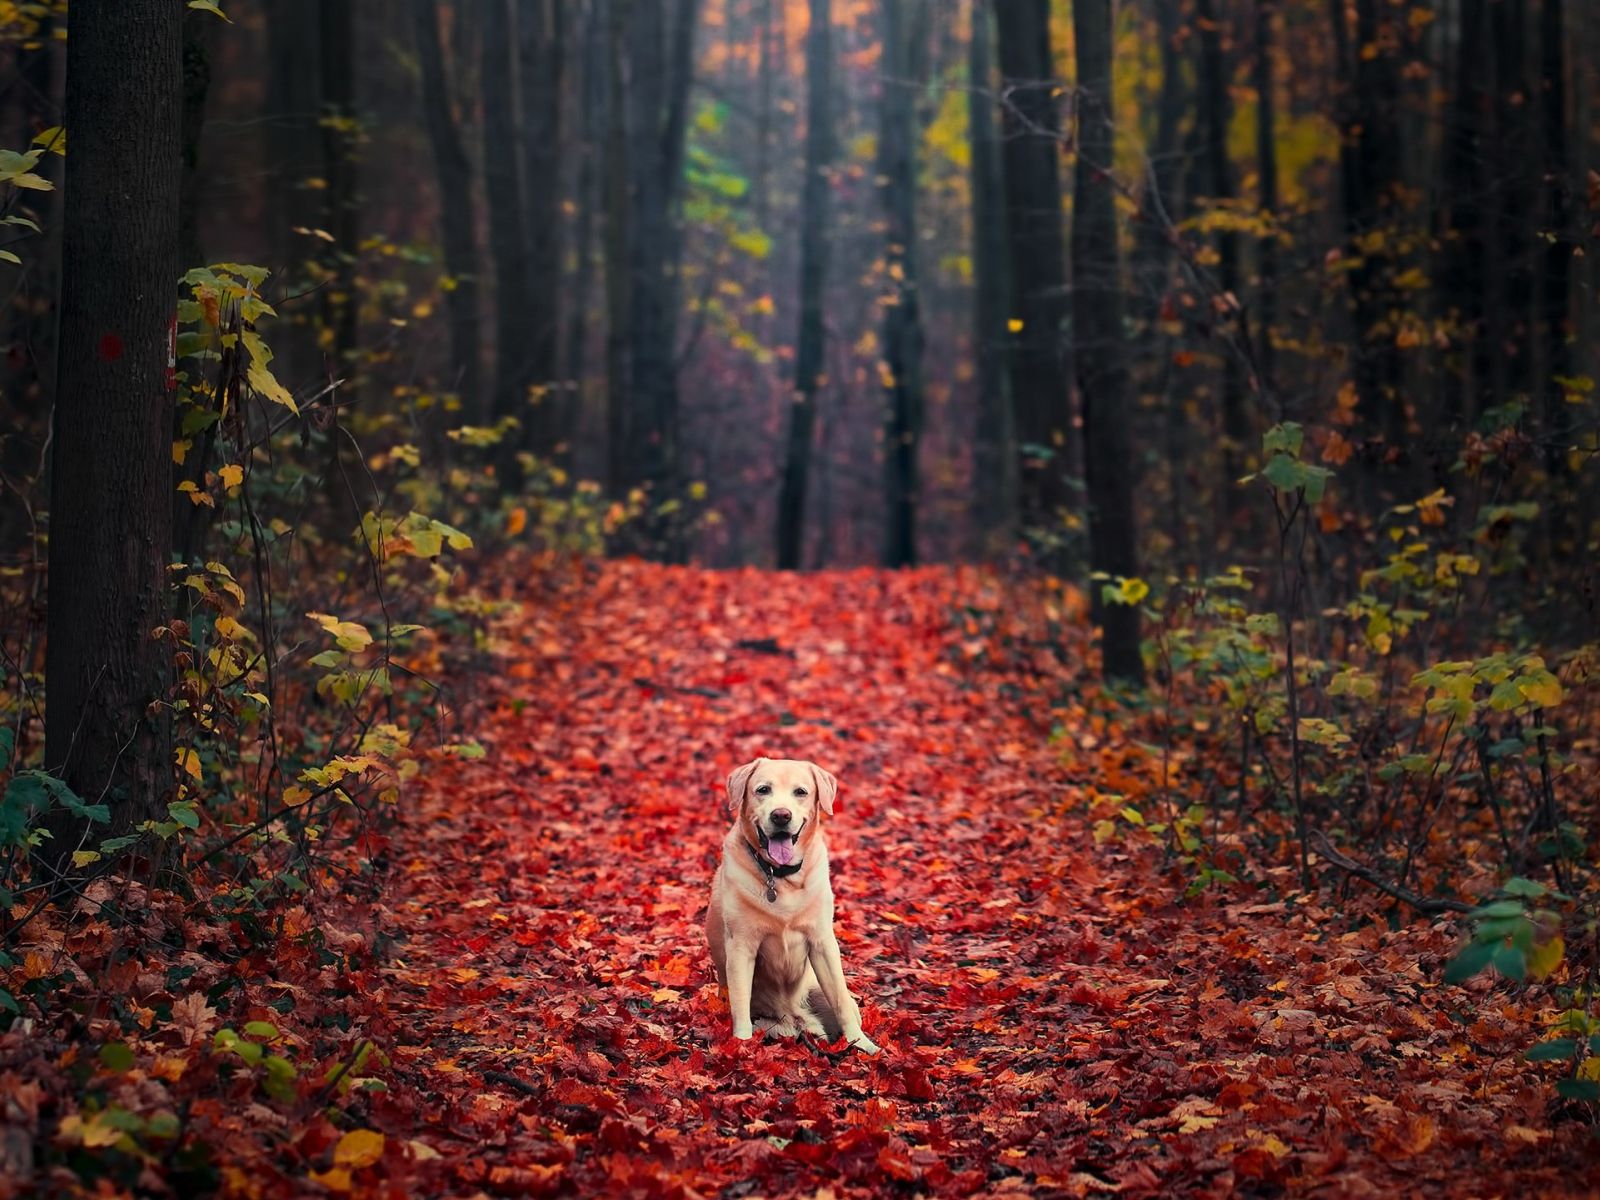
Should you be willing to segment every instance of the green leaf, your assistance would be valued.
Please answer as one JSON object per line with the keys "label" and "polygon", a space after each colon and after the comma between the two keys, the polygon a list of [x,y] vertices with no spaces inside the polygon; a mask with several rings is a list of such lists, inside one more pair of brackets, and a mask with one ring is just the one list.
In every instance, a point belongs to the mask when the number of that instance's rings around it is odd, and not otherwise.
{"label": "green leaf", "polygon": [[0,772],[8,769],[14,749],[14,730],[9,727],[0,727]]}
{"label": "green leaf", "polygon": [[250,1021],[244,1025],[244,1032],[249,1036],[271,1040],[276,1039],[279,1035],[279,1030],[275,1025],[264,1021]]}
{"label": "green leaf", "polygon": [[1519,947],[1512,945],[1500,945],[1494,949],[1492,963],[1496,971],[1505,978],[1520,982],[1527,977],[1526,957],[1524,951]]}
{"label": "green leaf", "polygon": [[1530,1062],[1561,1060],[1571,1058],[1577,1050],[1577,1042],[1569,1038],[1551,1040],[1539,1043],[1529,1049],[1524,1056]]}
{"label": "green leaf", "polygon": [[1499,918],[1519,916],[1524,912],[1524,906],[1517,900],[1500,900],[1474,910],[1472,915],[1477,918]]}
{"label": "green leaf", "polygon": [[193,802],[175,802],[168,805],[168,811],[170,818],[180,826],[193,830],[198,830],[200,822],[197,808]]}
{"label": "green leaf", "polygon": [[1468,945],[1451,960],[1443,974],[1443,978],[1446,983],[1458,984],[1466,981],[1479,973],[1489,965],[1495,949],[1493,943],[1473,942]]}
{"label": "green leaf", "polygon": [[1600,1101],[1600,1083],[1591,1080],[1567,1078],[1557,1081],[1555,1085],[1555,1091],[1565,1099],[1590,1102]]}
{"label": "green leaf", "polygon": [[1538,898],[1544,896],[1548,890],[1546,886],[1536,881],[1521,877],[1514,877],[1505,884],[1501,889],[1506,895],[1531,898]]}
{"label": "green leaf", "polygon": [[188,8],[210,13],[230,23],[231,19],[218,7],[214,0],[188,0]]}
{"label": "green leaf", "polygon": [[15,253],[8,250],[0,249],[0,259],[14,264],[21,265],[23,261]]}
{"label": "green leaf", "polygon": [[99,1052],[99,1058],[102,1064],[113,1071],[126,1071],[133,1066],[135,1059],[133,1052],[127,1044],[120,1042],[113,1042],[102,1046]]}

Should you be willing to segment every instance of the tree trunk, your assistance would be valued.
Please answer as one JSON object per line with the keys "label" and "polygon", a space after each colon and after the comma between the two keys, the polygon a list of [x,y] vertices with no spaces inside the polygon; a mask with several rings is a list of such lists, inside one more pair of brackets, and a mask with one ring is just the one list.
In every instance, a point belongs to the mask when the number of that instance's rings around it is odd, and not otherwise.
{"label": "tree trunk", "polygon": [[481,413],[481,347],[479,334],[478,281],[479,270],[472,199],[472,167],[451,105],[451,95],[440,41],[437,0],[412,0],[425,122],[435,164],[441,208],[441,238],[445,270],[454,285],[446,294],[451,342],[452,384],[467,414]]}
{"label": "tree trunk", "polygon": [[970,127],[972,208],[972,252],[975,282],[973,339],[977,363],[977,419],[974,448],[974,520],[979,554],[993,553],[1012,541],[1016,534],[1018,489],[1015,415],[1006,355],[1009,279],[1006,257],[1005,204],[995,112],[990,0],[969,0],[968,117]]}
{"label": "tree trunk", "polygon": [[[1092,570],[1128,579],[1138,575],[1137,533],[1133,505],[1135,483],[1129,433],[1129,387],[1124,351],[1123,298],[1113,173],[1112,64],[1111,0],[1074,0],[1073,16],[1078,79],[1077,103],[1078,129],[1071,245],[1076,376],[1082,401]],[[1144,676],[1139,640],[1139,609],[1132,605],[1099,602],[1099,589],[1095,587],[1093,608],[1102,627],[1103,674],[1139,684]]]}
{"label": "tree trunk", "polygon": [[[1071,404],[1063,324],[1066,306],[1066,266],[1058,158],[1060,147],[1050,40],[1048,0],[1006,0],[995,5],[998,51],[1005,104],[1002,116],[1002,160],[1011,297],[1008,327],[1015,331],[1009,349],[1009,370],[1019,446],[1019,518],[1025,531],[1047,535],[1046,547],[1055,547],[1072,503],[1067,476]],[[1064,568],[1065,555],[1051,548],[1044,557],[1048,568]]]}
{"label": "tree trunk", "polygon": [[199,218],[202,184],[199,169],[199,150],[211,77],[208,42],[211,25],[218,19],[209,12],[186,11],[183,27],[183,101],[181,138],[183,171],[180,196],[180,265],[183,270],[205,264],[199,231]]}
{"label": "tree trunk", "polygon": [[633,404],[631,393],[630,318],[632,220],[630,201],[631,160],[630,113],[625,92],[625,34],[631,0],[600,0],[608,4],[605,42],[607,110],[604,177],[605,203],[604,257],[607,318],[606,351],[606,393],[607,484],[612,496],[624,497],[634,485],[634,471],[629,457],[632,444]]}
{"label": "tree trunk", "polygon": [[1488,42],[1486,0],[1460,0],[1458,39],[1455,70],[1456,84],[1445,133],[1439,207],[1443,220],[1435,234],[1441,244],[1442,315],[1450,319],[1461,353],[1457,371],[1443,373],[1438,409],[1443,424],[1456,426],[1473,418],[1477,408],[1475,396],[1487,376],[1484,282],[1485,270],[1484,149],[1487,108]]}
{"label": "tree trunk", "polygon": [[481,57],[484,179],[489,213],[489,247],[494,266],[496,333],[491,414],[496,423],[510,418],[518,424],[498,444],[494,463],[501,493],[514,494],[521,486],[520,454],[530,417],[528,401],[535,338],[533,303],[529,293],[528,256],[518,152],[514,30],[510,0],[488,0]]}
{"label": "tree trunk", "polygon": [[801,221],[799,320],[793,402],[790,409],[787,449],[778,505],[777,564],[780,569],[798,569],[802,564],[808,474],[812,455],[818,390],[824,373],[825,336],[823,306],[830,246],[830,169],[834,153],[831,105],[832,85],[831,13],[829,0],[810,0],[810,25],[806,46],[807,80],[807,123]]}
{"label": "tree trunk", "polygon": [[1564,388],[1557,380],[1574,375],[1569,314],[1572,250],[1569,227],[1571,166],[1567,136],[1564,0],[1541,0],[1540,17],[1541,92],[1540,101],[1546,196],[1546,226],[1551,236],[1545,252],[1542,275],[1542,323],[1546,357],[1540,386],[1543,397],[1543,418],[1547,469],[1553,477],[1567,474],[1567,450],[1572,438]]}
{"label": "tree trunk", "polygon": [[1253,80],[1257,96],[1256,135],[1260,210],[1267,227],[1266,233],[1258,242],[1258,282],[1255,321],[1256,344],[1260,371],[1266,377],[1260,381],[1267,395],[1275,394],[1271,382],[1274,353],[1271,338],[1276,319],[1277,262],[1276,217],[1279,204],[1279,193],[1275,127],[1276,108],[1273,81],[1273,26],[1277,5],[1267,0],[1258,0],[1254,17],[1254,43]]}
{"label": "tree trunk", "polygon": [[[917,560],[916,529],[919,488],[918,455],[924,417],[922,349],[915,210],[918,133],[915,117],[915,49],[925,34],[922,20],[909,21],[904,0],[883,0],[883,71],[877,165],[880,197],[884,207],[886,243],[885,255],[890,293],[884,308],[884,358],[886,363],[884,445],[886,520],[883,561],[888,568],[914,565]],[[918,17],[926,17],[926,5],[918,8]]]}
{"label": "tree trunk", "polygon": [[[167,621],[171,521],[172,353],[178,269],[182,107],[182,7],[165,0],[76,5],[70,25],[65,123],[71,131],[63,212],[61,348],[54,419],[46,670],[46,763],[82,799],[110,804],[114,834],[163,813],[162,802],[172,784],[170,722],[164,702],[170,681],[170,645],[152,634]],[[48,855],[63,863],[88,831],[72,820],[56,820]]]}
{"label": "tree trunk", "polygon": [[329,426],[329,473],[325,483],[330,509],[337,523],[341,516],[358,521],[366,506],[360,472],[345,464],[352,450],[343,431],[343,414],[352,404],[359,388],[357,366],[359,302],[359,236],[356,188],[353,0],[321,0],[318,10],[322,103],[321,139],[325,190],[324,229],[333,237],[324,261],[331,278],[321,292],[323,329],[333,338],[327,372],[333,378],[346,381],[328,400],[333,418]]}
{"label": "tree trunk", "polygon": [[628,407],[622,465],[625,486],[647,488],[652,513],[637,534],[671,560],[683,554],[678,524],[660,513],[661,506],[677,499],[680,488],[677,437],[677,326],[681,240],[678,221],[699,0],[680,0],[670,15],[664,3],[635,3],[627,13],[624,46],[627,87],[618,93],[627,106],[627,233],[627,361],[625,403]]}
{"label": "tree trunk", "polygon": [[542,459],[565,458],[571,433],[571,410],[566,391],[557,386],[562,277],[560,233],[560,201],[563,70],[563,0],[534,0],[519,7],[523,151],[528,249],[528,321],[527,372],[532,404],[524,445]]}
{"label": "tree trunk", "polygon": [[572,425],[575,429],[586,397],[590,304],[594,275],[596,214],[604,211],[603,171],[598,169],[604,151],[606,99],[605,42],[600,3],[592,1],[584,5],[580,85],[572,93],[580,101],[575,107],[579,125],[577,136],[579,161],[576,185],[576,230],[570,286],[571,299],[562,372],[568,388]]}
{"label": "tree trunk", "polygon": [[[1236,196],[1233,169],[1228,150],[1228,131],[1232,114],[1229,67],[1224,54],[1221,31],[1214,0],[1196,0],[1196,24],[1199,30],[1199,101],[1208,190],[1211,202],[1220,209],[1229,205]],[[1222,436],[1222,491],[1225,522],[1230,527],[1242,520],[1246,509],[1244,492],[1237,484],[1251,453],[1251,426],[1245,393],[1245,373],[1236,347],[1224,344],[1221,389]],[[1217,234],[1218,283],[1225,296],[1238,297],[1240,277],[1238,233],[1225,229]],[[1222,313],[1216,318],[1225,324],[1233,321],[1233,314]]]}

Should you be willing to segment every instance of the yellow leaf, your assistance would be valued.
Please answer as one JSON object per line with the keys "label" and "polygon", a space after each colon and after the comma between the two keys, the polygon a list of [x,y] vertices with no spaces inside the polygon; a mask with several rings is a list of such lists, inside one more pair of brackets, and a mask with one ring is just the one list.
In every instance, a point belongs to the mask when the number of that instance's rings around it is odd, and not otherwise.
{"label": "yellow leaf", "polygon": [[72,853],[72,864],[74,868],[81,868],[99,860],[101,856],[98,851],[88,850],[79,850]]}
{"label": "yellow leaf", "polygon": [[285,789],[283,796],[283,802],[288,807],[298,807],[309,801],[312,794],[309,789],[295,785]]}
{"label": "yellow leaf", "polygon": [[71,1114],[60,1121],[58,1136],[61,1140],[77,1142],[86,1148],[101,1148],[116,1145],[124,1136],[123,1131],[103,1122],[103,1114],[95,1114],[86,1121],[78,1114]]}
{"label": "yellow leaf", "polygon": [[172,460],[175,465],[182,465],[192,444],[192,439],[175,440],[172,446]]}
{"label": "yellow leaf", "polygon": [[218,618],[215,624],[215,629],[218,636],[227,641],[238,641],[248,636],[248,632],[240,623],[230,616],[225,615]]}
{"label": "yellow leaf", "polygon": [[367,1129],[357,1129],[345,1133],[335,1146],[334,1157],[335,1166],[350,1169],[357,1169],[373,1165],[379,1161],[384,1151],[385,1138],[382,1133]]}
{"label": "yellow leaf", "polygon": [[1529,701],[1543,708],[1548,708],[1560,705],[1564,697],[1563,689],[1554,675],[1546,671],[1518,681],[1518,688]]}
{"label": "yellow leaf", "polygon": [[1021,332],[1024,327],[1024,321],[1020,318],[1012,318],[1008,319],[1007,324],[1008,331],[1014,333]]}
{"label": "yellow leaf", "polygon": [[220,468],[219,475],[225,487],[230,489],[238,487],[242,484],[244,472],[242,466],[235,464],[228,464]]}
{"label": "yellow leaf", "polygon": [[428,1161],[441,1158],[441,1154],[428,1144],[419,1140],[413,1139],[408,1142],[414,1161]]}
{"label": "yellow leaf", "polygon": [[522,506],[516,506],[508,513],[506,525],[506,535],[514,537],[522,533],[526,527],[527,519],[527,510]]}
{"label": "yellow leaf", "polygon": [[200,757],[194,749],[180,749],[174,754],[177,765],[187,774],[197,782],[202,779],[202,775]]}
{"label": "yellow leaf", "polygon": [[1564,954],[1564,941],[1559,935],[1540,945],[1536,946],[1527,957],[1527,965],[1530,975],[1536,979],[1542,979],[1548,976],[1562,961]]}

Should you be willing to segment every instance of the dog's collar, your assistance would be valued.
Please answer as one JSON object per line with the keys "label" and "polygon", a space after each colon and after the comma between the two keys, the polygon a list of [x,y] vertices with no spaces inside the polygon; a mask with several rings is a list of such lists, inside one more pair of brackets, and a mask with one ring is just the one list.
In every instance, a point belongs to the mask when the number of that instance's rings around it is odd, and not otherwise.
{"label": "dog's collar", "polygon": [[781,866],[776,865],[768,861],[749,840],[745,838],[744,843],[763,874],[766,882],[766,900],[775,904],[777,896],[776,883],[777,878],[785,878],[802,870],[803,861]]}

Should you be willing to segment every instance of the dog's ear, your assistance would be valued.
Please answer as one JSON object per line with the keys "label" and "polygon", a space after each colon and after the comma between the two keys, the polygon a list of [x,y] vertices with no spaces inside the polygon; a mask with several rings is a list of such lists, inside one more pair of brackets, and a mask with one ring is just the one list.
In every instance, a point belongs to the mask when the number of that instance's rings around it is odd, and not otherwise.
{"label": "dog's ear", "polygon": [[838,782],[834,775],[811,762],[810,766],[815,779],[818,802],[823,812],[830,816],[834,814],[834,802],[837,794]]}
{"label": "dog's ear", "polygon": [[737,814],[744,801],[750,779],[759,766],[768,761],[764,756],[739,767],[728,776],[726,783],[727,794],[725,807],[727,815],[731,818]]}

